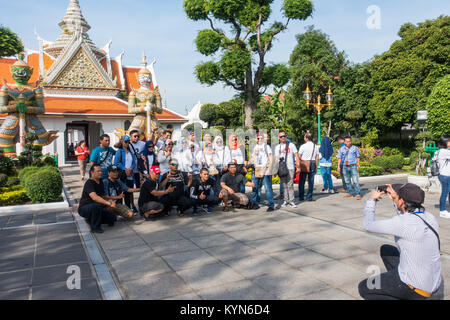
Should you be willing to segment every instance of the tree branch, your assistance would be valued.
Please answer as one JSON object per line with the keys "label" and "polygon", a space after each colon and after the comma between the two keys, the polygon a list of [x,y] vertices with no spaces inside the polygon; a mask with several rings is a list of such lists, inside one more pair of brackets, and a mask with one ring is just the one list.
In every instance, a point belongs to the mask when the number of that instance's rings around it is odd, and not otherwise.
{"label": "tree branch", "polygon": [[227,38],[224,33],[223,33],[219,30],[215,28],[212,20],[210,17],[207,17],[207,19],[210,23],[211,29],[220,35],[226,38]]}
{"label": "tree branch", "polygon": [[245,89],[243,84],[236,84],[231,81],[228,79],[222,76],[220,77],[220,81],[222,81],[229,86],[233,87],[235,90],[240,91],[244,91],[244,89]]}

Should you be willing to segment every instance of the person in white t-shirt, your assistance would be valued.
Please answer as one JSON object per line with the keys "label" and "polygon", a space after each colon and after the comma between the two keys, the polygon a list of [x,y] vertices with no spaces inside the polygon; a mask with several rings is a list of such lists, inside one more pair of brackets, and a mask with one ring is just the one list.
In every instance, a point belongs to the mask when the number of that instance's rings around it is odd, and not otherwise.
{"label": "person in white t-shirt", "polygon": [[174,158],[173,151],[173,141],[169,139],[165,142],[167,143],[165,147],[158,152],[157,157],[160,168],[161,173],[161,177],[163,176],[162,175],[170,171],[170,165],[169,167],[170,161]]}
{"label": "person in white t-shirt", "polygon": [[446,209],[446,202],[448,197],[450,203],[450,135],[443,135],[438,144],[440,148],[437,157],[439,165],[439,175],[438,177],[442,187],[442,191],[440,199],[440,217],[446,218],[450,218],[450,213]]}
{"label": "person in white t-shirt", "polygon": [[252,202],[258,204],[260,203],[261,191],[263,183],[266,191],[266,197],[268,201],[268,207],[267,212],[274,211],[274,203],[272,185],[272,177],[271,173],[272,163],[272,151],[270,147],[266,144],[263,134],[259,133],[257,136],[257,143],[254,148],[251,157],[251,162],[254,166],[254,171],[252,175],[252,179],[254,183],[253,191],[252,196]]}
{"label": "person in white t-shirt", "polygon": [[283,189],[284,201],[281,207],[285,207],[289,205],[294,208],[296,207],[294,200],[294,178],[296,169],[295,164],[295,160],[297,157],[297,150],[296,146],[292,143],[286,141],[287,138],[286,133],[284,130],[280,131],[278,136],[280,143],[276,146],[274,151],[276,162],[279,166],[281,158],[285,161],[289,174],[285,177],[280,177],[281,182]]}
{"label": "person in white t-shirt", "polygon": [[[305,201],[305,185],[306,179],[308,182],[308,188],[306,196],[306,201],[313,201],[312,196],[314,188],[314,177],[318,167],[319,155],[319,147],[313,142],[313,138],[311,134],[307,133],[304,138],[305,143],[299,147],[297,166],[300,171],[299,180],[299,201]],[[309,164],[309,171],[300,170],[300,165],[301,161],[307,161]]]}

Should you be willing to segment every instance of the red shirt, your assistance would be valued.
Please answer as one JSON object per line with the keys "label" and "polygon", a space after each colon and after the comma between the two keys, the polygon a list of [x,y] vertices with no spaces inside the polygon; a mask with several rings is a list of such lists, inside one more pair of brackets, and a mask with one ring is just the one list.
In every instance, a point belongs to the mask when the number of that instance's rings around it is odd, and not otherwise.
{"label": "red shirt", "polygon": [[[76,148],[76,152],[79,153],[81,153],[89,151],[88,147],[84,146],[86,147],[83,148],[80,146]],[[86,160],[84,159],[88,158],[88,154],[86,152],[85,154],[79,155],[77,157],[78,160]]]}

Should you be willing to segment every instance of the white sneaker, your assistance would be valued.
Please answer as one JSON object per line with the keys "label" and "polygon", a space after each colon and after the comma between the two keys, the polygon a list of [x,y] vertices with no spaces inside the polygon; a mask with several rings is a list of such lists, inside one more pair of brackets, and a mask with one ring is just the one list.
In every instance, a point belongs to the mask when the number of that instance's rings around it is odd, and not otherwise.
{"label": "white sneaker", "polygon": [[446,209],[445,211],[440,211],[440,217],[445,218],[450,218],[450,211],[449,213]]}
{"label": "white sneaker", "polygon": [[327,189],[323,189],[319,192],[322,193],[328,193],[328,190]]}
{"label": "white sneaker", "polygon": [[288,204],[293,208],[296,208],[297,207],[294,202],[292,202]]}
{"label": "white sneaker", "polygon": [[335,190],[334,189],[330,189],[329,192],[330,194],[334,194],[335,192]]}
{"label": "white sneaker", "polygon": [[281,206],[282,207],[286,207],[288,204],[285,200]]}

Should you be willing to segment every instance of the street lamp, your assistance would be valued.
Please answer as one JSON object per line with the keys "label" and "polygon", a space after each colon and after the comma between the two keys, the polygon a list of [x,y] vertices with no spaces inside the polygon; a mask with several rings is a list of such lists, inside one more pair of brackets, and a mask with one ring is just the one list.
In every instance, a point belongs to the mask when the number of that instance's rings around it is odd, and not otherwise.
{"label": "street lamp", "polygon": [[304,92],[304,98],[308,108],[311,104],[316,110],[318,115],[318,143],[316,144],[320,145],[321,143],[321,112],[323,108],[327,106],[331,109],[333,98],[333,94],[330,86],[328,91],[325,96],[326,96],[326,98],[327,104],[322,104],[321,101],[321,96],[318,92],[317,97],[317,103],[313,103],[311,102],[312,98],[312,93],[309,88],[308,84],[307,87],[305,91]]}

